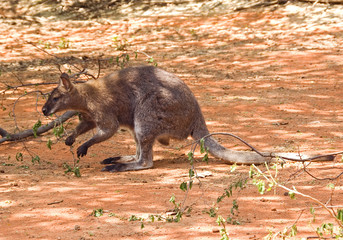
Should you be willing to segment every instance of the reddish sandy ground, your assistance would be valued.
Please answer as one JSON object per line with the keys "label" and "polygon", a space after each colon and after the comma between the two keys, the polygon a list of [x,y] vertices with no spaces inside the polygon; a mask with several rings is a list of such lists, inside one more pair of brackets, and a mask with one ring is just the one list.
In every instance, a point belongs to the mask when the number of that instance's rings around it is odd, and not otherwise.
{"label": "reddish sandy ground", "polygon": [[[41,48],[50,44],[45,50],[59,58],[74,57],[62,65],[62,71],[78,72],[69,64],[86,65],[95,76],[98,72],[96,61],[82,62],[81,58],[95,59],[101,55],[103,59],[120,54],[112,38],[118,35],[121,40],[126,39],[130,49],[142,51],[154,57],[160,67],[179,75],[194,92],[201,106],[211,132],[230,132],[238,135],[262,151],[321,153],[335,152],[343,149],[342,136],[343,115],[342,104],[343,47],[342,22],[325,18],[327,13],[323,11],[320,19],[306,22],[307,18],[280,8],[274,11],[238,12],[225,15],[197,17],[140,17],[117,20],[101,19],[94,21],[58,21],[28,24],[24,21],[13,25],[10,20],[1,22],[0,48],[2,65],[1,82],[2,90],[6,89],[4,83],[14,86],[24,83],[56,82],[60,74],[54,62],[60,61],[27,43],[31,42]],[[159,214],[163,216],[174,206],[168,201],[173,194],[178,202],[182,202],[186,194],[179,189],[180,184],[187,179],[189,164],[187,158],[189,147],[179,148],[192,141],[174,142],[168,147],[155,144],[154,169],[134,172],[115,173],[101,172],[100,161],[107,157],[135,152],[134,141],[128,132],[120,132],[110,140],[92,147],[80,163],[81,179],[70,173],[65,173],[64,162],[73,166],[73,157],[69,148],[59,141],[50,132],[39,138],[31,138],[23,142],[0,144],[0,239],[221,239],[215,219],[207,213],[213,206],[218,207],[217,215],[228,217],[235,199],[239,207],[235,217],[242,225],[225,225],[231,239],[261,239],[270,232],[276,233],[296,223],[299,232],[296,238],[316,236],[314,230],[324,222],[335,222],[323,208],[315,208],[316,222],[309,224],[313,217],[309,210],[311,206],[318,207],[315,203],[300,196],[293,200],[280,187],[261,196],[250,180],[245,190],[235,190],[233,196],[215,205],[217,199],[231,183],[248,176],[249,166],[238,166],[235,172],[231,172],[231,166],[211,157],[208,164],[199,162],[195,164],[199,173],[210,171],[212,175],[201,179],[201,186],[197,179],[184,204],[191,207],[191,211],[183,216],[180,222],[150,221],[147,216]],[[279,181],[289,187],[295,186],[299,190],[316,198],[325,203],[331,198],[329,205],[342,206],[343,186],[339,178],[334,181],[322,181],[314,179],[301,170],[302,164],[288,162],[279,172]],[[44,124],[50,121],[36,111],[36,94],[31,94],[20,99],[15,108],[16,121],[21,130],[31,128],[39,118]],[[41,90],[48,93],[54,85],[7,90],[2,96],[2,105],[6,110],[0,110],[1,127],[11,132],[16,129],[11,112],[16,99],[27,91]],[[309,164],[308,170],[314,175],[321,178],[336,176],[343,171],[343,165],[340,156],[333,162]],[[229,148],[243,150],[248,148],[227,137],[217,137],[222,144]],[[128,50],[131,55],[131,64],[143,64],[146,57],[141,53],[136,60],[132,51]],[[101,71],[101,76],[118,68],[108,63]],[[143,230],[140,221],[127,221],[132,214],[145,219]],[[62,37],[69,41],[67,48],[58,48]],[[79,138],[75,145],[79,145],[93,134],[89,133]],[[93,209],[103,209],[103,214],[100,218],[92,215]],[[32,162],[29,153],[40,156],[40,164]],[[54,142],[50,151],[45,144],[49,138]],[[37,104],[38,112],[45,101],[40,97]],[[76,125],[76,118],[67,127],[68,132]],[[15,160],[18,153],[23,153],[23,161]],[[327,186],[330,182],[335,184],[334,192]]]}

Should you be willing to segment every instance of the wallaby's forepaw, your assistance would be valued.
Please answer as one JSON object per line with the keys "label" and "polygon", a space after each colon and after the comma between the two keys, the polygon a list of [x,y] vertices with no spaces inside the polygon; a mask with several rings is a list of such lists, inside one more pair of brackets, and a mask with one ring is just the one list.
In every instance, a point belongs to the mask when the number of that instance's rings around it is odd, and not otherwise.
{"label": "wallaby's forepaw", "polygon": [[115,163],[122,158],[119,156],[117,157],[113,157],[105,159],[99,163],[103,164],[111,164]]}
{"label": "wallaby's forepaw", "polygon": [[87,154],[88,148],[87,146],[81,145],[77,150],[77,156],[78,158],[81,157],[85,156]]}
{"label": "wallaby's forepaw", "polygon": [[73,145],[74,141],[75,143],[75,138],[72,136],[70,136],[66,138],[65,143],[68,147],[69,146]]}

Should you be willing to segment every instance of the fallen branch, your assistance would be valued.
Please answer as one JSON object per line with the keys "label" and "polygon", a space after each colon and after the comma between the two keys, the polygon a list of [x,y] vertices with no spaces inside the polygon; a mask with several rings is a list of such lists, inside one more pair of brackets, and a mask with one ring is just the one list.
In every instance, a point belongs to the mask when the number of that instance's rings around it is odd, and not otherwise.
{"label": "fallen branch", "polygon": [[[289,1],[287,0],[276,0],[274,1],[265,1],[251,4],[235,8],[234,10],[236,11],[240,11],[244,10],[257,8],[270,6],[273,5],[280,4],[278,5],[283,5],[287,3]],[[314,1],[316,0],[312,0]]]}
{"label": "fallen branch", "polygon": [[318,3],[333,4],[342,4],[343,2],[343,0],[298,0],[301,2],[310,2],[315,4]]}
{"label": "fallen branch", "polygon": [[52,205],[61,203],[65,200],[58,200],[60,201],[56,201],[48,203],[46,204],[48,205]]}
{"label": "fallen branch", "polygon": [[17,133],[12,134],[1,128],[0,129],[0,134],[2,137],[0,140],[0,144],[7,141],[15,141],[23,139],[32,136],[37,135],[37,136],[63,123],[69,119],[70,118],[76,115],[78,113],[75,111],[67,111],[61,116],[57,118],[49,123],[45,125],[40,127],[35,131],[32,129],[28,129],[24,131]]}

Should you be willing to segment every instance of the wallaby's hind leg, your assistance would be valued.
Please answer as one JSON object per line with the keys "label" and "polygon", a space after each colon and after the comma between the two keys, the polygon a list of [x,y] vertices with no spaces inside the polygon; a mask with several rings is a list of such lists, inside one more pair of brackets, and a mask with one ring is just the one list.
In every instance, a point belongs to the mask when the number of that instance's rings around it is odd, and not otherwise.
{"label": "wallaby's hind leg", "polygon": [[107,158],[100,162],[102,164],[108,165],[106,164],[124,163],[134,162],[138,161],[138,160],[140,153],[140,145],[135,135],[134,136],[134,137],[136,145],[136,155],[119,156]]}
{"label": "wallaby's hind leg", "polygon": [[113,165],[107,165],[104,169],[103,167],[102,171],[119,172],[125,171],[140,170],[150,168],[153,166],[153,145],[155,138],[150,135],[150,137],[137,137],[137,154],[139,154],[139,157],[137,161],[124,163],[117,162],[120,160],[115,161]]}

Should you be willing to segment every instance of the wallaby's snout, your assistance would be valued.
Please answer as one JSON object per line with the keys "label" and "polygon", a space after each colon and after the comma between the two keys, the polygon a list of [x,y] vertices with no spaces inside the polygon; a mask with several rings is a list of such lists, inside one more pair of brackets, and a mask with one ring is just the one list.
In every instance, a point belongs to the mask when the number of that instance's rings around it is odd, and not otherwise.
{"label": "wallaby's snout", "polygon": [[42,111],[45,116],[49,116],[50,115],[48,110],[46,106],[45,105],[42,107]]}
{"label": "wallaby's snout", "polygon": [[[54,113],[56,112],[52,110],[57,107],[56,106],[55,102],[57,102],[53,100],[54,98],[50,95],[48,99],[42,108],[42,111],[45,116],[48,116]],[[54,91],[51,93],[54,94]]]}
{"label": "wallaby's snout", "polygon": [[54,106],[52,103],[51,98],[49,98],[42,108],[42,111],[45,116],[48,116],[54,113],[56,112],[51,110],[55,107]]}
{"label": "wallaby's snout", "polygon": [[48,114],[48,112],[46,107],[44,106],[43,105],[42,111],[45,116],[48,116],[47,112]]}

